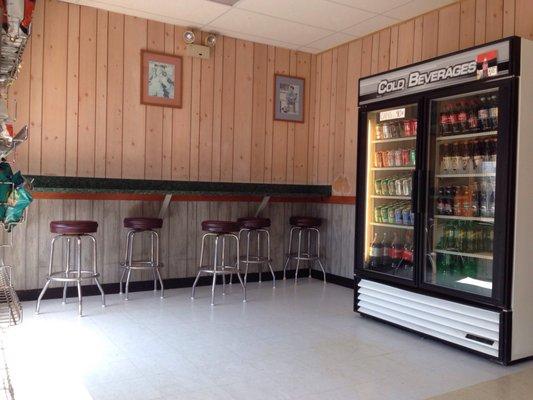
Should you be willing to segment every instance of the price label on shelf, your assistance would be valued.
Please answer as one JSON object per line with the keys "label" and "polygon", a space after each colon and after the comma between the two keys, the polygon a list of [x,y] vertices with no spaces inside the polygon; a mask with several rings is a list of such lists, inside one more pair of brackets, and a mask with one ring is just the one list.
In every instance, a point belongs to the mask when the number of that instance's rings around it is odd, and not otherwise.
{"label": "price label on shelf", "polygon": [[406,109],[405,108],[401,108],[399,109],[389,110],[380,112],[379,114],[379,118],[380,122],[396,119],[405,118],[405,113]]}

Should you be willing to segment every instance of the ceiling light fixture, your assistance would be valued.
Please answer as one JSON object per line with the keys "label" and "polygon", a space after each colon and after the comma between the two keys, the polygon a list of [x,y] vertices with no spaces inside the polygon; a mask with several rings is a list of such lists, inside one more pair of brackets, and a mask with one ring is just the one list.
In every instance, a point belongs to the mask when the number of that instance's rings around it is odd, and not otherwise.
{"label": "ceiling light fixture", "polygon": [[189,30],[188,30],[183,33],[183,39],[186,44],[193,44],[195,40],[195,35],[193,31]]}
{"label": "ceiling light fixture", "polygon": [[211,48],[215,47],[217,39],[216,35],[212,33],[208,34],[209,35],[205,37],[204,42],[205,46],[207,46]]}

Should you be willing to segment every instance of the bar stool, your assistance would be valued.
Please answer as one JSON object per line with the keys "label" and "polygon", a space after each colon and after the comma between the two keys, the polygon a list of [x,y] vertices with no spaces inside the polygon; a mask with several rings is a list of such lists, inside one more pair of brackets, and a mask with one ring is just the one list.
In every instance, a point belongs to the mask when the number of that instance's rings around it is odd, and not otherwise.
{"label": "bar stool", "polygon": [[[105,295],[101,285],[98,279],[100,275],[97,271],[97,248],[96,239],[90,234],[97,232],[98,223],[94,221],[52,221],[50,224],[50,232],[56,234],[51,240],[50,251],[49,269],[46,282],[38,298],[36,309],[36,314],[39,314],[40,304],[42,299],[51,282],[54,281],[63,282],[63,304],[66,303],[67,284],[74,281],[77,285],[78,295],[78,307],[79,315],[82,316],[82,296],[81,281],[94,279],[102,298],[102,306],[105,307]],[[55,243],[58,239],[62,240],[66,240],[66,266],[64,271],[52,272]],[[90,270],[82,266],[82,239],[88,238],[92,243],[93,262],[92,269]],[[76,242],[75,250],[76,258],[75,268],[72,268],[70,261],[71,250],[70,246],[72,240]]]}
{"label": "bar stool", "polygon": [[[239,248],[239,237],[234,233],[240,231],[240,224],[232,221],[219,221],[210,220],[201,222],[202,229],[205,233],[202,237],[200,259],[200,269],[193,284],[191,298],[194,299],[196,286],[202,273],[213,275],[211,295],[211,305],[214,305],[215,288],[217,275],[222,275],[223,291],[225,295],[225,276],[236,273],[242,287],[243,293],[243,302],[246,302],[246,288],[241,276],[239,268],[240,268],[239,259],[240,261]],[[203,265],[206,238],[214,238],[214,259],[212,265]],[[236,258],[235,265],[231,265],[227,262],[226,243],[226,239],[232,239],[235,244]],[[221,253],[219,258],[219,241],[221,241]]]}
{"label": "bar stool", "polygon": [[[307,261],[309,269],[309,275],[311,278],[311,273],[312,261],[317,261],[323,273],[324,284],[326,281],[326,274],[321,260],[320,259],[320,232],[319,227],[322,222],[320,218],[301,216],[292,216],[289,221],[291,226],[290,233],[288,251],[283,272],[283,278],[286,279],[286,270],[291,260],[296,260],[295,281],[296,282],[298,278],[298,273],[300,261]],[[298,246],[296,252],[292,252],[293,234],[298,234]],[[315,234],[315,252],[312,254],[311,238],[312,240],[311,234]],[[302,236],[307,235],[307,244],[305,252],[302,246]]]}
{"label": "bar stool", "polygon": [[[124,227],[128,228],[124,260],[120,265],[122,272],[119,284],[119,294],[123,293],[122,289],[124,278],[126,276],[125,291],[125,300],[129,300],[129,283],[132,270],[151,270],[153,274],[154,290],[156,292],[158,279],[161,287],[161,293],[160,297],[164,299],[164,287],[159,269],[163,266],[159,261],[159,235],[156,229],[162,228],[163,220],[158,218],[138,217],[124,218]],[[133,260],[133,245],[135,236],[144,233],[149,234],[151,243],[149,259]]]}
{"label": "bar stool", "polygon": [[[246,268],[245,269],[244,281],[246,285],[247,279],[248,268],[250,264],[258,265],[259,282],[262,283],[262,268],[265,263],[270,270],[273,281],[273,286],[275,289],[275,275],[271,263],[272,262],[270,254],[270,234],[268,229],[271,225],[271,221],[267,218],[251,217],[244,217],[237,220],[241,227],[238,237],[242,243],[241,235],[246,235],[246,247],[245,254],[240,259],[241,264],[245,264]],[[254,256],[250,252],[250,243],[254,236],[256,237],[257,245],[257,252]],[[261,251],[262,247],[261,244],[262,238],[266,238],[267,247],[266,248],[266,256],[263,255]]]}

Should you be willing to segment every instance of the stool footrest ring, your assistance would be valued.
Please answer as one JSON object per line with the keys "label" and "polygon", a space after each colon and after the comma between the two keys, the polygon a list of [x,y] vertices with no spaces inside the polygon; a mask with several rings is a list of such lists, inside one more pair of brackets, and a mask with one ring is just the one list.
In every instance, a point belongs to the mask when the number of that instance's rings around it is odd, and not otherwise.
{"label": "stool footrest ring", "polygon": [[54,281],[67,282],[76,282],[80,280],[92,279],[100,277],[100,273],[89,270],[81,270],[81,276],[79,275],[77,269],[73,271],[65,272],[66,271],[55,272],[49,275],[48,275],[47,279]]}

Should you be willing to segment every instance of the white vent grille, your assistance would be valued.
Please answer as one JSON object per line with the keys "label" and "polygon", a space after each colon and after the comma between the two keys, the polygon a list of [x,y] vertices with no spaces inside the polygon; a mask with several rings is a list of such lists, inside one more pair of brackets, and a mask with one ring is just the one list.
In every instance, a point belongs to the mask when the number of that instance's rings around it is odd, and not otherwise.
{"label": "white vent grille", "polygon": [[358,287],[358,300],[359,312],[453,343],[493,356],[498,358],[499,346],[500,313],[426,296],[367,280],[360,280]]}

